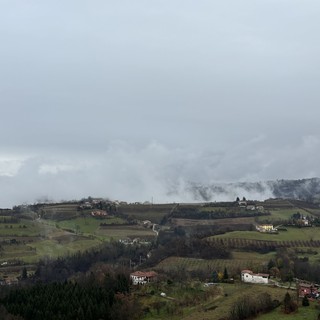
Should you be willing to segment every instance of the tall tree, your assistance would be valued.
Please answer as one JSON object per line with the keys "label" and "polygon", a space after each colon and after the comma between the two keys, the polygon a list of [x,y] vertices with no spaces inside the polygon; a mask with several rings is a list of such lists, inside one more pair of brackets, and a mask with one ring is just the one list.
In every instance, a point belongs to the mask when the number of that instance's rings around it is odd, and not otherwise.
{"label": "tall tree", "polygon": [[228,272],[226,266],[224,269],[223,279],[226,280],[230,279],[229,278]]}

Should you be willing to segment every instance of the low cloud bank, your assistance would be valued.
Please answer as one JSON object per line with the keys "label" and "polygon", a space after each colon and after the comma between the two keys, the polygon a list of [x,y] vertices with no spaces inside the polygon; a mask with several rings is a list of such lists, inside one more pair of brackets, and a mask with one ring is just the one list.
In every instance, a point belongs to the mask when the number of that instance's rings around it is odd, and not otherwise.
{"label": "low cloud bank", "polygon": [[17,204],[35,202],[40,199],[48,198],[56,201],[78,199],[89,195],[121,200],[132,201],[177,202],[234,200],[238,196],[244,196],[253,199],[265,199],[273,196],[273,191],[268,183],[253,184],[251,189],[241,183],[233,184],[228,183],[243,181],[248,182],[265,181],[275,179],[295,179],[319,176],[317,160],[319,156],[319,140],[312,136],[305,137],[291,146],[272,147],[266,138],[262,136],[225,150],[216,151],[212,148],[203,149],[198,151],[180,148],[170,148],[160,143],[154,142],[141,147],[129,145],[121,141],[111,143],[104,151],[88,153],[63,153],[26,156],[2,156],[0,163],[0,185],[2,192],[0,196],[0,207],[10,207]]}

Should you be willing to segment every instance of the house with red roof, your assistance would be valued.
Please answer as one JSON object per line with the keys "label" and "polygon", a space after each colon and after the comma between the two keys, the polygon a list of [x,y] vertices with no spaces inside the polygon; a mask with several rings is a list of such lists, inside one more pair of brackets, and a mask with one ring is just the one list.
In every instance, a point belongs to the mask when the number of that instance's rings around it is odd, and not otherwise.
{"label": "house with red roof", "polygon": [[243,282],[250,283],[257,283],[268,284],[269,280],[269,274],[258,273],[254,273],[250,270],[242,270],[241,273],[241,279]]}
{"label": "house with red roof", "polygon": [[139,271],[137,271],[130,274],[130,278],[132,282],[133,286],[134,285],[142,284],[143,285],[147,283],[156,281],[157,277],[158,274],[156,272],[152,271],[145,272]]}

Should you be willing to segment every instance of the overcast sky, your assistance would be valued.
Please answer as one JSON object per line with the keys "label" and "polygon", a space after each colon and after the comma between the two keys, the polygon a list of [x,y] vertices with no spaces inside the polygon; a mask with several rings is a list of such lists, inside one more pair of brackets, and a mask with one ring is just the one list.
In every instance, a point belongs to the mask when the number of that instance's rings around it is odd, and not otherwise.
{"label": "overcast sky", "polygon": [[[255,181],[286,178],[291,179],[320,176],[319,158],[320,154],[320,40],[320,2],[316,0],[230,0],[220,1],[160,0],[94,1],[70,0],[27,1],[0,0],[0,103],[1,109],[0,146],[0,208],[47,197],[54,200],[75,199],[91,195],[131,201],[146,201],[153,197],[155,201],[190,200],[182,191],[188,180],[206,184],[217,182]],[[175,189],[179,190],[173,199],[166,193]]]}

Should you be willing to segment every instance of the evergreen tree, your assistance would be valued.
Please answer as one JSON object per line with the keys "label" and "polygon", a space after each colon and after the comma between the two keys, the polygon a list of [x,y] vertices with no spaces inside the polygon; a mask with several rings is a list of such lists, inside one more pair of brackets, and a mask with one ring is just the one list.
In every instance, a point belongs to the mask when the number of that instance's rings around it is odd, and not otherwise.
{"label": "evergreen tree", "polygon": [[213,271],[212,278],[212,280],[214,283],[219,282],[218,273],[215,271]]}
{"label": "evergreen tree", "polygon": [[302,306],[309,306],[309,301],[306,295],[305,295],[302,301]]}
{"label": "evergreen tree", "polygon": [[25,267],[22,269],[21,278],[22,279],[24,280],[28,278],[27,271],[26,267]]}
{"label": "evergreen tree", "polygon": [[268,271],[269,270],[274,267],[276,267],[276,264],[274,260],[272,259],[270,259],[267,266],[268,267]]}
{"label": "evergreen tree", "polygon": [[229,278],[228,272],[226,266],[224,269],[223,279],[226,280],[230,279]]}
{"label": "evergreen tree", "polygon": [[289,293],[287,292],[285,295],[283,303],[284,305],[284,312],[288,314],[295,311],[296,310],[298,306],[297,305],[292,299]]}

